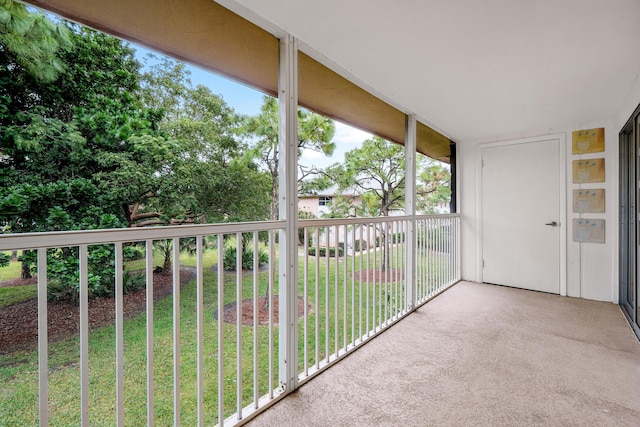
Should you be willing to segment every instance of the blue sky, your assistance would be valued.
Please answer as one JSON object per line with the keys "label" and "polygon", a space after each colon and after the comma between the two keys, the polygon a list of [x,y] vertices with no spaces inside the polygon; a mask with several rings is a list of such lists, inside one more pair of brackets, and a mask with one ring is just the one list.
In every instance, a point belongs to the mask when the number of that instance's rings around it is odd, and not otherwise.
{"label": "blue sky", "polygon": [[[248,115],[255,115],[259,114],[264,94],[258,91],[194,65],[184,63],[191,73],[190,78],[194,85],[201,84],[211,89],[213,93],[221,95],[225,102],[239,114]],[[306,165],[324,168],[336,162],[341,162],[344,157],[344,153],[360,146],[363,141],[371,137],[371,134],[338,122],[334,122],[336,126],[334,141],[336,145],[336,149],[332,157],[326,157],[322,154],[308,150],[304,150],[298,162]],[[152,51],[132,43],[131,46],[135,48],[137,57],[142,63],[145,55]],[[162,56],[158,52],[152,52],[158,56]]]}

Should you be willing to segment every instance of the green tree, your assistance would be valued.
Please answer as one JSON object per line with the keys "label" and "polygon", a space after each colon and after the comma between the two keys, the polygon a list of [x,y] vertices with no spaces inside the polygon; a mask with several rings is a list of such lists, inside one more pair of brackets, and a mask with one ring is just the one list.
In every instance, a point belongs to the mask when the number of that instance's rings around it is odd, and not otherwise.
{"label": "green tree", "polygon": [[[351,189],[360,194],[362,199],[361,205],[352,207],[356,216],[389,216],[390,211],[403,208],[405,182],[406,178],[404,148],[378,137],[374,137],[363,142],[361,147],[351,150],[345,154],[344,164],[333,164],[326,172],[337,183],[340,190]],[[377,227],[383,249],[382,267],[388,268],[390,244],[388,223],[380,223]],[[351,210],[352,206],[344,202],[336,203],[334,215],[343,215]]]}
{"label": "green tree", "polygon": [[182,64],[167,58],[160,59],[153,55],[148,57],[148,66],[142,80],[142,96],[146,107],[162,112],[162,119],[158,125],[160,130],[171,139],[177,151],[170,166],[164,169],[170,172],[171,179],[163,193],[167,196],[164,205],[156,208],[177,217],[186,211],[200,221],[215,222],[261,220],[268,218],[268,176],[259,170],[252,157],[246,155],[247,148],[239,135],[242,121],[220,96],[216,95],[208,88],[201,85],[193,86],[189,77],[190,73]]}
{"label": "green tree", "polygon": [[[145,103],[144,94],[159,93],[167,88],[156,81],[154,89],[142,86],[141,64],[136,61],[133,49],[118,39],[69,23],[52,24],[44,15],[29,12],[20,4],[5,1],[0,6],[0,122],[0,176],[4,185],[0,189],[0,223],[7,232],[21,232],[123,227],[193,222],[199,220],[263,219],[267,215],[268,195],[250,198],[243,189],[266,189],[267,179],[255,164],[242,160],[242,147],[235,136],[238,120],[222,99],[203,87],[194,88],[183,83],[175,88],[186,94],[177,105]],[[59,251],[52,262],[73,262],[73,251]],[[28,252],[22,255],[24,275],[28,275],[35,258]],[[35,73],[48,68],[37,61],[51,65],[46,73]],[[19,37],[25,46],[13,42]],[[96,263],[109,257],[95,257]],[[108,283],[101,283],[100,287],[108,290]],[[102,267],[95,264],[91,273]],[[170,119],[164,116],[175,113]]]}
{"label": "green tree", "polygon": [[418,212],[429,214],[437,213],[438,206],[444,203],[449,203],[451,199],[451,176],[449,167],[441,162],[430,158],[426,156],[418,155],[418,171],[416,197],[416,208]]}
{"label": "green tree", "polygon": [[[278,128],[278,100],[272,97],[265,96],[260,115],[246,118],[244,129],[253,142],[253,152],[262,166],[266,168],[270,176],[270,220],[278,219],[279,208],[278,199],[279,163]],[[326,155],[332,155],[336,144],[332,141],[335,131],[335,127],[332,120],[303,109],[298,109],[298,157],[304,149],[320,152]],[[304,182],[305,177],[314,171],[302,168],[299,172],[298,183]]]}
{"label": "green tree", "polygon": [[[362,200],[361,204],[353,204],[349,198],[336,198],[332,201],[330,217],[362,216],[389,216],[392,211],[404,209],[406,175],[404,147],[390,142],[378,137],[374,137],[363,142],[362,146],[346,153],[344,163],[331,165],[327,170],[325,175],[338,184],[339,191],[349,189],[361,195]],[[448,186],[450,179],[449,171],[442,164],[424,156],[419,156],[418,168],[417,205],[419,210],[433,212],[438,204],[450,197],[450,190]],[[381,223],[378,227],[383,247],[383,267],[387,265],[387,255],[390,242],[388,223]]]}
{"label": "green tree", "polygon": [[55,80],[64,69],[64,64],[57,55],[60,48],[69,45],[69,35],[66,27],[61,24],[56,24],[47,19],[44,14],[29,12],[23,4],[12,0],[0,0],[0,50],[4,59],[0,61],[3,66],[11,65],[14,69],[18,67],[27,71],[28,75],[42,82],[50,82]]}
{"label": "green tree", "polygon": [[339,190],[350,189],[362,195],[362,204],[358,210],[358,214],[364,214],[370,216],[389,216],[391,211],[403,208],[404,201],[405,175],[405,163],[404,148],[400,145],[389,142],[378,137],[374,137],[363,142],[361,147],[351,150],[345,154],[344,163],[333,165],[327,169],[327,175],[338,184]]}

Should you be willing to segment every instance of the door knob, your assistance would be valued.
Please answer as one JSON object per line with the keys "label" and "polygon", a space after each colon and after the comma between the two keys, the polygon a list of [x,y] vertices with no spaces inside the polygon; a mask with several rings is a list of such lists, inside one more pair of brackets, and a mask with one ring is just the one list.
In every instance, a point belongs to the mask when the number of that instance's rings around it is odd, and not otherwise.
{"label": "door knob", "polygon": [[555,227],[559,225],[556,221],[552,221],[552,222],[547,223],[544,225]]}

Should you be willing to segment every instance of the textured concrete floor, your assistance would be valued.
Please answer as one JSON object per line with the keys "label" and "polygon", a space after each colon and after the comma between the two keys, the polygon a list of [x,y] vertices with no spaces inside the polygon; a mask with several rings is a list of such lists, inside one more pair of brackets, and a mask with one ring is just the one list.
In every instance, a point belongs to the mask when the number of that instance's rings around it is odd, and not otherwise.
{"label": "textured concrete floor", "polygon": [[640,426],[640,346],[617,305],[558,296],[497,286],[462,282],[444,293],[327,371],[314,378],[294,393],[250,422],[249,426],[441,426],[511,426],[534,425],[569,426]]}

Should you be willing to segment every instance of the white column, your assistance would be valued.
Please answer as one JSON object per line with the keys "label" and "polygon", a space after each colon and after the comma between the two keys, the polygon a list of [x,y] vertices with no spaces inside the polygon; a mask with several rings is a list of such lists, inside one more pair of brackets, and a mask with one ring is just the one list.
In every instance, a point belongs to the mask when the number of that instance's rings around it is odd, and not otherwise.
{"label": "white column", "polygon": [[279,368],[280,384],[284,386],[287,394],[297,387],[297,218],[297,110],[298,104],[297,81],[297,41],[288,34],[280,40],[279,105],[279,219],[286,222],[285,229],[279,234],[279,248],[280,254],[279,271]]}
{"label": "white column", "polygon": [[407,254],[406,259],[406,297],[407,311],[412,311],[416,305],[416,220],[415,216],[416,212],[416,150],[417,122],[415,116],[409,115],[407,119],[405,138],[405,213],[409,217],[408,232],[406,243],[406,250]]}

